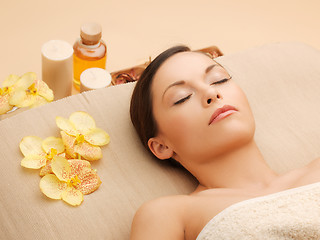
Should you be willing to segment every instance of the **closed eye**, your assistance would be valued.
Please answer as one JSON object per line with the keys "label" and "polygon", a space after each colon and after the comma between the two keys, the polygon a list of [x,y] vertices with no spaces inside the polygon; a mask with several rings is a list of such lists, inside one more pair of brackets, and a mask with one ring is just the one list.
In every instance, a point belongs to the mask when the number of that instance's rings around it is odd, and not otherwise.
{"label": "closed eye", "polygon": [[209,85],[215,85],[224,83],[230,80],[232,77],[230,76],[229,78],[225,78],[221,80],[217,81],[214,82]]}
{"label": "closed eye", "polygon": [[191,94],[175,102],[174,105],[177,105],[183,103],[191,97]]}

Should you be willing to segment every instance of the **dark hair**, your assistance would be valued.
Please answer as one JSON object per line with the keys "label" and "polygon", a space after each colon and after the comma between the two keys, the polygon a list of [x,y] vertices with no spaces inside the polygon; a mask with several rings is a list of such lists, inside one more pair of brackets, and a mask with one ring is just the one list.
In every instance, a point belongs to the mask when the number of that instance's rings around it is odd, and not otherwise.
{"label": "dark hair", "polygon": [[148,140],[153,137],[157,135],[157,125],[153,115],[152,106],[151,86],[154,77],[156,73],[162,64],[169,58],[174,55],[178,53],[192,51],[186,46],[181,46],[183,45],[170,48],[162,53],[153,60],[143,72],[137,82],[132,95],[130,107],[130,114],[131,120],[138,134],[141,141],[146,149],[151,152],[148,146]]}

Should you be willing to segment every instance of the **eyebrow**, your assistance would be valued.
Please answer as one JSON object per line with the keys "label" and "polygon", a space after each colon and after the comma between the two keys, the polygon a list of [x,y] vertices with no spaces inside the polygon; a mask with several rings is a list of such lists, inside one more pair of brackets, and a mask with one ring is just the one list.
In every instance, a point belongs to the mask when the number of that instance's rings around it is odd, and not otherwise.
{"label": "eyebrow", "polygon": [[[183,80],[179,80],[181,81],[177,81],[169,85],[165,90],[162,97],[163,98],[165,94],[170,88],[175,86],[184,85],[186,82]],[[204,72],[206,73],[204,74],[208,74],[215,66],[218,66],[218,64],[213,64],[206,68]]]}
{"label": "eyebrow", "polygon": [[210,65],[210,66],[206,68],[205,73],[206,74],[207,74],[216,66],[218,66],[218,64],[212,64],[214,65]]}

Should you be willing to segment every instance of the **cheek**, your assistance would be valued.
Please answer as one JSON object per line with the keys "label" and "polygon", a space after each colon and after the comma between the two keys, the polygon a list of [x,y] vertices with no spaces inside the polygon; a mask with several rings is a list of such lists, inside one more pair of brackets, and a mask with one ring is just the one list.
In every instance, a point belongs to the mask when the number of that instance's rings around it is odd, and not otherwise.
{"label": "cheek", "polygon": [[235,84],[233,89],[229,92],[229,96],[232,102],[230,103],[237,107],[239,111],[239,115],[234,119],[235,120],[230,122],[233,124],[230,124],[229,129],[234,132],[228,134],[234,135],[234,137],[238,142],[239,140],[239,145],[242,141],[246,141],[252,139],[254,135],[255,131],[255,122],[253,114],[250,105],[246,96],[242,89],[236,85]]}
{"label": "cheek", "polygon": [[189,132],[190,128],[195,125],[195,119],[191,118],[190,113],[190,111],[179,111],[179,113],[171,114],[173,115],[168,115],[166,119],[166,130],[168,137],[172,138],[174,137],[179,139]]}
{"label": "cheek", "polygon": [[230,103],[237,107],[239,111],[243,112],[244,115],[251,119],[252,118],[253,120],[253,117],[250,105],[246,96],[242,89],[237,85],[235,84],[233,84],[225,93],[226,100],[227,98],[229,103],[230,100]]}
{"label": "cheek", "polygon": [[[189,103],[187,108],[182,107],[178,110],[176,110],[170,113],[167,112],[166,115],[162,115],[162,117],[158,118],[159,127],[159,131],[166,139],[169,146],[175,149],[188,145],[193,144],[193,138],[198,134],[200,129],[197,126],[201,125],[202,120],[201,119],[201,114],[197,112],[197,108],[193,108]],[[189,110],[192,109],[192,111]]]}
{"label": "cheek", "polygon": [[251,127],[255,128],[255,122],[254,118],[250,105],[246,96],[242,90],[241,91],[238,96],[239,106],[240,110],[243,111],[244,114],[246,118],[246,120],[249,126],[253,126]]}

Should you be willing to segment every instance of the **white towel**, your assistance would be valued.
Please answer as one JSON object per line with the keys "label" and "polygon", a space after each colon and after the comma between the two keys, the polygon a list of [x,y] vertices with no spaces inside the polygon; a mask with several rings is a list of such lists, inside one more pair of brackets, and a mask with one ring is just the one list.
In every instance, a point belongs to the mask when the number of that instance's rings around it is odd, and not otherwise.
{"label": "white towel", "polygon": [[199,234],[196,240],[212,240],[235,239],[239,240],[244,239],[248,240],[253,239],[266,239],[270,240],[291,239],[302,239],[300,240],[320,239],[320,182],[272,194],[243,201],[230,206],[211,219]]}

